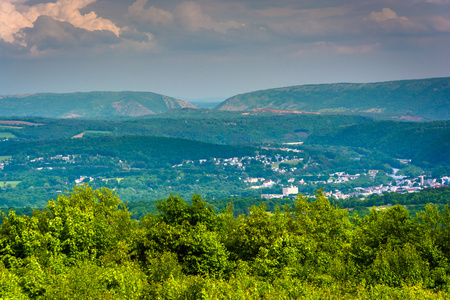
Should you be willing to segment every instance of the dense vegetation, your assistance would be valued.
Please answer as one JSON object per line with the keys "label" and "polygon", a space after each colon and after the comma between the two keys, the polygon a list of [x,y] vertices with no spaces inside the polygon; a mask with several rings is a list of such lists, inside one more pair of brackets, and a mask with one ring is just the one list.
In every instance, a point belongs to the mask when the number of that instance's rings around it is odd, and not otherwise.
{"label": "dense vegetation", "polygon": [[[401,169],[399,173],[415,178],[423,173],[423,169],[410,165],[406,165],[380,152],[341,147],[291,146],[296,152],[272,149],[235,146],[216,145],[185,140],[142,136],[125,136],[119,137],[106,136],[94,138],[23,142],[0,142],[0,148],[15,155],[1,156],[7,161],[0,175],[0,207],[44,207],[47,200],[69,190],[77,184],[76,180],[86,182],[97,188],[104,187],[114,189],[123,201],[152,201],[163,198],[171,192],[188,198],[195,192],[209,199],[223,199],[231,196],[244,198],[248,196],[258,198],[263,194],[280,194],[283,187],[290,185],[293,179],[297,182],[303,180],[308,183],[299,186],[299,191],[305,195],[313,195],[318,188],[328,192],[338,190],[349,194],[356,187],[367,187],[383,184],[387,185],[393,183],[393,178],[386,175],[392,173],[392,168]],[[325,183],[336,171],[363,175],[356,180],[339,183]],[[270,179],[276,182],[275,186],[255,189],[244,181],[249,177]],[[427,177],[439,178],[448,174],[449,169],[444,166],[426,170]],[[374,178],[365,174],[367,170],[381,170]],[[234,157],[239,159],[233,164],[226,160]],[[292,158],[301,159],[288,162],[281,162]],[[274,171],[273,167],[277,167],[279,171]]]}
{"label": "dense vegetation", "polygon": [[37,157],[41,156],[70,155],[80,154],[96,156],[118,157],[124,160],[135,161],[141,161],[152,166],[157,168],[169,164],[169,168],[174,164],[180,163],[184,160],[196,160],[213,157],[221,158],[226,157],[253,155],[256,149],[249,147],[240,147],[214,144],[171,138],[143,136],[133,136],[112,137],[107,136],[95,138],[77,139],[69,139],[46,141],[37,141],[24,143],[4,142],[0,144],[0,152],[12,154],[18,156],[30,156]]}
{"label": "dense vegetation", "polygon": [[432,78],[433,79],[395,81],[372,83],[349,83],[327,84],[297,86],[258,91],[235,96],[221,103],[217,108],[221,110],[242,111],[257,108],[276,109],[280,110],[317,112],[352,113],[371,115],[375,117],[389,118],[393,116],[400,118],[416,117],[427,120],[449,120],[450,104],[450,78]]}
{"label": "dense vegetation", "polygon": [[[34,140],[69,139],[84,132],[84,138],[105,136],[114,137],[133,135],[170,137],[186,139],[216,144],[239,145],[245,144],[260,145],[288,142],[295,142],[304,141],[308,144],[316,146],[321,145],[344,146],[382,152],[392,157],[413,159],[415,164],[427,164],[434,166],[445,164],[449,165],[450,133],[449,121],[424,122],[426,123],[412,122],[377,121],[368,118],[357,116],[325,115],[305,115],[301,116],[275,115],[253,115],[243,116],[239,114],[207,112],[203,113],[193,112],[184,114],[180,112],[136,119],[120,120],[89,120],[29,119],[22,119],[43,125],[37,126],[21,126],[21,128],[4,128],[4,133],[17,137],[9,139],[18,142]],[[0,155],[12,155],[2,150],[5,146],[1,143]]]}
{"label": "dense vegetation", "polygon": [[[244,144],[253,143],[257,144],[279,142],[294,142],[301,141],[309,134],[323,128],[357,124],[374,121],[370,118],[357,116],[316,115],[294,116],[280,116],[268,114],[249,115],[243,116],[237,113],[211,111],[185,110],[176,110],[169,113],[132,119],[97,120],[28,118],[19,120],[27,121],[43,125],[35,126],[16,126],[17,128],[4,128],[0,130],[13,135],[20,141],[32,140],[64,139],[73,137],[82,133],[86,133],[85,137],[92,137],[92,132],[113,136],[134,135],[145,135],[180,138],[219,144]],[[9,122],[14,119],[4,119]]]}
{"label": "dense vegetation", "polygon": [[[387,193],[383,195],[374,194],[363,200],[359,198],[341,199],[337,199],[329,198],[330,202],[340,208],[349,210],[350,216],[357,215],[361,217],[369,214],[371,209],[375,207],[382,209],[397,204],[407,207],[410,212],[411,217],[415,216],[417,212],[424,209],[426,205],[433,205],[439,208],[443,208],[447,205],[450,205],[450,187],[443,187],[441,188],[428,188],[416,193],[407,193],[403,194],[397,193]],[[267,210],[272,212],[276,210],[276,207],[292,206],[294,201],[290,198],[284,198],[262,199],[259,197],[237,197],[219,198],[215,199],[205,198],[205,202],[209,203],[214,209],[216,213],[226,209],[229,204],[232,203],[235,217],[243,214],[249,215],[251,207],[263,204]],[[149,213],[156,213],[157,201],[144,201],[139,201],[126,202],[127,207],[132,214],[132,218],[139,219]],[[27,213],[29,214],[30,210],[25,211],[19,210],[22,214]],[[7,212],[7,209],[2,210]]]}
{"label": "dense vegetation", "polygon": [[450,295],[450,245],[449,240],[450,210],[447,205],[442,211],[431,205],[411,219],[407,210],[398,205],[384,211],[373,210],[363,219],[348,217],[347,211],[335,207],[319,192],[313,201],[299,195],[291,208],[278,209],[269,214],[264,206],[253,206],[248,216],[234,217],[232,205],[218,214],[198,196],[194,195],[189,206],[182,198],[172,195],[157,204],[158,213],[145,216],[137,223],[115,195],[108,189],[94,190],[85,185],[50,202],[43,211],[35,211],[32,217],[16,215],[12,210],[4,219],[0,229],[0,295],[7,299],[253,299],[285,299],[289,298],[318,299],[376,299],[382,298],[403,299],[447,299]]}
{"label": "dense vegetation", "polygon": [[414,164],[427,164],[432,165],[443,164],[450,165],[450,123],[447,121],[440,121],[424,123],[382,121],[341,127],[327,128],[316,132],[307,138],[306,143],[310,144],[325,145],[334,145],[356,147],[367,149],[376,150],[397,158],[405,158],[412,159]]}

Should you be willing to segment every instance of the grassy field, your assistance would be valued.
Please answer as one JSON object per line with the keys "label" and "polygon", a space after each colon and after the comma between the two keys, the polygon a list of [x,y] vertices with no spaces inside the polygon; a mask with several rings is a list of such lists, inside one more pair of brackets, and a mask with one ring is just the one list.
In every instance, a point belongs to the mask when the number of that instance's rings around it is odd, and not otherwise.
{"label": "grassy field", "polygon": [[9,132],[0,132],[0,138],[14,138],[15,136],[15,135]]}
{"label": "grassy field", "polygon": [[0,156],[0,162],[8,160],[12,158],[12,156]]}
{"label": "grassy field", "polygon": [[281,162],[282,163],[288,164],[293,166],[297,165],[300,161],[301,160],[288,160],[290,161],[278,162],[271,164],[272,169],[273,168],[278,168]]}
{"label": "grassy field", "polygon": [[8,185],[12,187],[16,187],[21,181],[0,181],[0,188],[2,188],[8,186]]}
{"label": "grassy field", "polygon": [[125,178],[106,178],[108,179],[103,179],[104,182],[105,180],[107,184],[109,180],[117,180],[119,184],[121,181],[122,180]]}

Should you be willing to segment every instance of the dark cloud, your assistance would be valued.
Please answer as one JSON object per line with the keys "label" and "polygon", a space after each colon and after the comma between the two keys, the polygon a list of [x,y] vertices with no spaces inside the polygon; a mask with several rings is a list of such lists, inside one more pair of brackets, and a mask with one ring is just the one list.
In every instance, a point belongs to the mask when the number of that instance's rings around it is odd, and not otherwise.
{"label": "dark cloud", "polygon": [[69,52],[81,48],[93,47],[97,45],[110,45],[120,43],[120,39],[111,32],[109,31],[98,31],[100,30],[90,31],[75,27],[69,23],[57,21],[50,17],[44,16],[40,16],[36,21],[33,28],[25,28],[22,32],[24,36],[24,42],[30,47],[34,47],[38,51],[62,49]]}
{"label": "dark cloud", "polygon": [[27,54],[29,50],[25,47],[21,45],[15,45],[13,44],[0,39],[0,58],[5,57],[5,58],[14,57],[19,57]]}

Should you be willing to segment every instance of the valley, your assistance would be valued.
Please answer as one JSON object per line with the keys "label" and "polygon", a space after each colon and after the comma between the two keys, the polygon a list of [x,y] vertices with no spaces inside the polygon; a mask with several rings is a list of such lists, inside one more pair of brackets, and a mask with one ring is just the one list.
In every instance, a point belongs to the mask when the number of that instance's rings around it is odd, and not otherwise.
{"label": "valley", "polygon": [[[445,79],[431,81],[372,85],[338,85],[289,88],[257,92],[230,98],[214,108],[201,108],[151,93],[111,92],[38,95],[4,98],[0,128],[0,292],[3,286],[14,290],[11,295],[23,293],[34,299],[41,295],[63,295],[65,288],[99,298],[134,283],[145,297],[164,291],[172,279],[177,291],[205,284],[223,285],[216,290],[231,295],[235,289],[231,286],[243,278],[259,288],[268,282],[271,295],[275,289],[284,293],[286,299],[303,297],[304,293],[292,294],[291,288],[301,286],[317,299],[329,290],[332,281],[331,294],[340,296],[371,295],[382,287],[382,294],[411,293],[408,286],[398,284],[394,279],[414,284],[416,297],[447,295],[448,278],[442,266],[448,266],[448,216],[450,200],[450,127],[447,95],[428,105],[428,110],[414,101],[408,111],[402,110],[405,103],[386,109],[372,103],[399,89],[404,96],[408,87],[443,85],[439,93],[446,94]],[[334,94],[346,97],[348,106],[344,107],[339,97],[320,106],[298,105],[299,94],[308,91],[311,102]],[[80,284],[72,284],[80,277],[89,279],[84,292],[79,292]],[[378,97],[360,95],[369,89],[379,89]],[[429,87],[417,101],[426,103],[430,96]],[[20,99],[28,101],[29,107],[16,108]],[[358,291],[363,280],[368,280],[367,291]],[[120,298],[136,295],[135,288],[131,294],[122,290]],[[32,105],[33,100],[44,105],[38,109]],[[356,97],[365,103],[355,108]],[[392,272],[379,275],[380,268]],[[193,300],[201,294],[193,291]]]}
{"label": "valley", "polygon": [[[4,117],[0,119],[0,207],[44,207],[46,201],[85,183],[97,188],[106,187],[113,189],[124,202],[153,201],[167,197],[171,193],[186,197],[196,193],[209,200],[252,197],[256,201],[283,198],[282,189],[291,187],[300,194],[313,197],[319,188],[331,199],[364,199],[388,193],[418,192],[424,188],[447,186],[450,167],[450,125],[448,118],[449,77],[430,79],[367,84],[337,84],[300,86],[254,92],[229,98],[213,109],[199,108],[186,102],[158,94],[138,92],[105,92],[4,96],[0,100]],[[391,111],[384,109],[355,109],[356,101],[367,107],[390,103]],[[342,107],[344,97],[348,100],[346,109],[336,110],[332,107]],[[402,111],[406,100],[410,109],[406,117]],[[428,109],[412,110],[426,104]],[[420,97],[411,97],[420,88]],[[424,119],[445,119],[424,122]],[[307,106],[308,100],[317,106]],[[428,116],[419,114],[426,111]]]}

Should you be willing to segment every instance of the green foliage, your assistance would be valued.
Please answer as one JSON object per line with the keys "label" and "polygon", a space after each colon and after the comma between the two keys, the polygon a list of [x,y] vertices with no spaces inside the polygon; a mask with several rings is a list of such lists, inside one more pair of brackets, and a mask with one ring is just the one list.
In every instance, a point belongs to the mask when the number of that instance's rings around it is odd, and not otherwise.
{"label": "green foliage", "polygon": [[420,168],[413,165],[410,165],[400,170],[396,175],[406,176],[412,178],[416,178],[421,175],[423,174],[423,170]]}
{"label": "green foliage", "polygon": [[[254,260],[261,248],[268,248],[276,239],[283,230],[284,224],[281,222],[276,222],[272,219],[270,214],[266,212],[266,208],[263,204],[257,207],[255,206],[251,208],[250,213],[237,227],[228,237],[226,244],[234,256],[239,259],[246,261]],[[277,217],[282,218],[279,211],[277,213]]]}
{"label": "green foliage", "polygon": [[3,223],[0,228],[0,233],[2,237],[0,241],[0,254],[3,261],[7,266],[17,265],[17,258],[24,259],[30,257],[37,257],[43,265],[48,265],[54,256],[62,254],[66,263],[74,263],[79,260],[98,258],[114,248],[120,240],[128,240],[133,228],[133,223],[130,219],[130,215],[126,209],[119,209],[120,200],[108,189],[94,190],[87,186],[75,188],[73,193],[69,196],[63,195],[54,200],[49,201],[46,209],[41,212],[36,211],[32,217],[26,216],[17,216],[12,210],[8,216],[3,215]]}
{"label": "green foliage", "polygon": [[191,205],[186,203],[182,197],[171,195],[163,201],[157,201],[157,209],[162,213],[158,215],[162,221],[170,225],[181,225],[185,222],[192,226],[194,226],[200,223],[208,227],[208,229],[213,230],[216,226],[216,215],[212,207],[204,202],[199,195],[193,195]]}
{"label": "green foliage", "polygon": [[197,194],[187,204],[182,197],[172,195],[157,203],[157,211],[140,218],[140,222],[132,221],[129,213],[114,193],[107,189],[95,190],[88,186],[77,187],[72,193],[50,201],[43,211],[34,211],[33,216],[19,216],[11,210],[0,227],[0,297],[8,299],[378,299],[447,299],[450,295],[449,236],[450,215],[448,206],[441,210],[434,206],[428,206],[414,218],[400,204],[381,211],[372,210],[364,219],[348,219],[348,212],[329,202],[319,190],[314,200],[299,195],[292,206],[286,206],[267,213],[265,205],[253,206],[248,214],[235,217],[232,204],[218,214]]}
{"label": "green foliage", "polygon": [[367,266],[371,264],[375,258],[379,249],[389,244],[394,245],[402,245],[415,239],[412,222],[408,212],[401,205],[396,205],[389,209],[379,211],[372,209],[369,215],[362,220],[355,230],[351,250],[353,256],[357,263],[363,266]]}
{"label": "green foliage", "polygon": [[1,299],[16,299],[20,300],[25,299],[29,299],[23,292],[20,286],[20,277],[0,263],[0,295]]}

